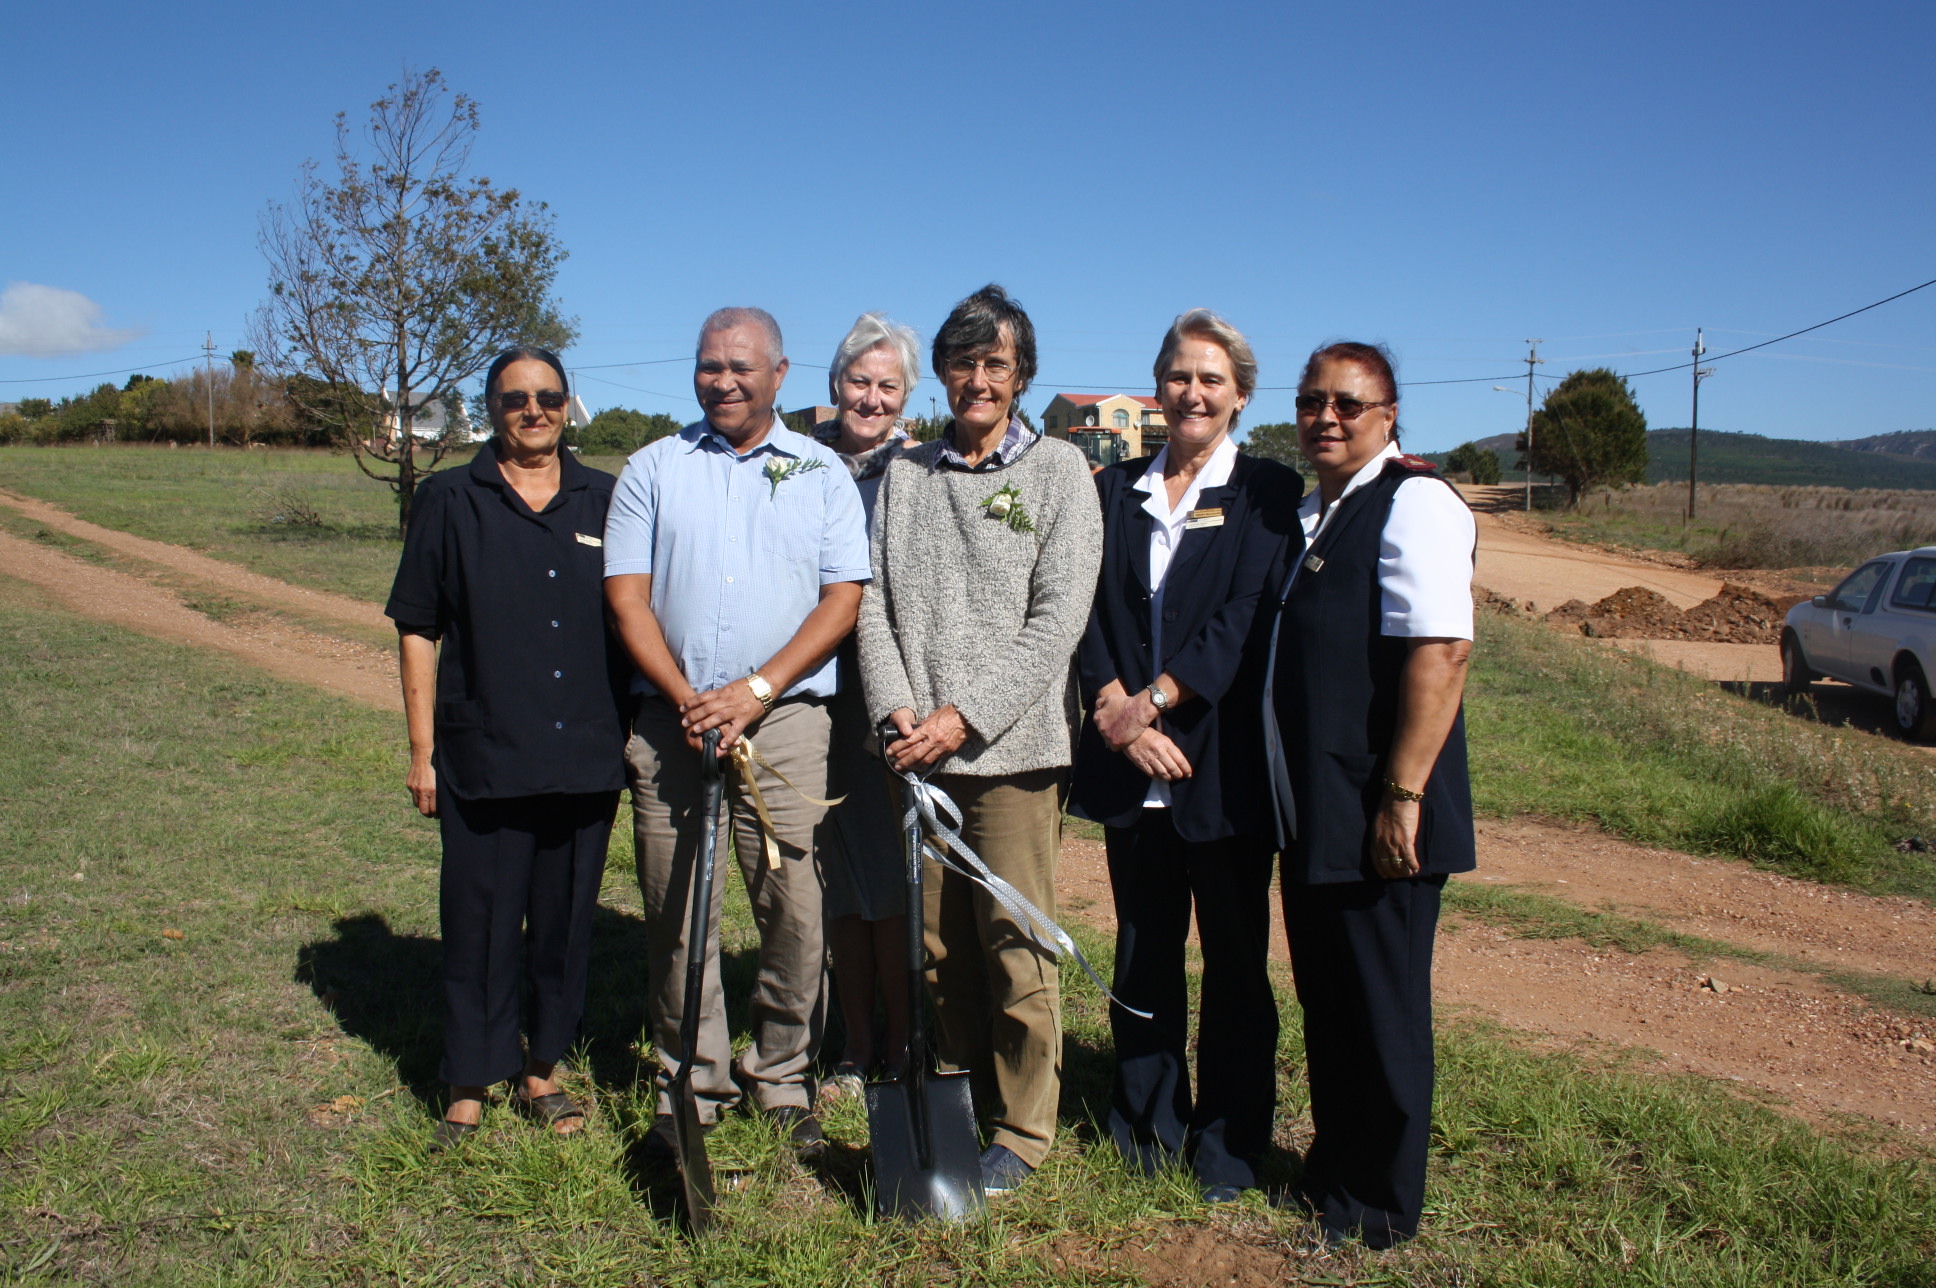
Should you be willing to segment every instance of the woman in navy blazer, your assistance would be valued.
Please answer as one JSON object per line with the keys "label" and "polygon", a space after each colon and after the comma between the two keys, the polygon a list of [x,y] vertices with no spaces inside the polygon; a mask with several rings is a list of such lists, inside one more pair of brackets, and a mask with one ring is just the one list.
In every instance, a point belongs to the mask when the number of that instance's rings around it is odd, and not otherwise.
{"label": "woman in navy blazer", "polygon": [[[1166,335],[1154,367],[1157,394],[1169,426],[1169,441],[1158,454],[1109,467],[1096,477],[1106,526],[1099,590],[1078,656],[1081,690],[1092,711],[1080,737],[1073,784],[1073,811],[1104,825],[1118,928],[1114,989],[1127,1004],[1154,1013],[1146,1020],[1116,1007],[1110,1016],[1118,1061],[1109,1130],[1126,1157],[1145,1171],[1187,1161],[1212,1201],[1230,1201],[1255,1183],[1255,1167],[1269,1143],[1275,1098],[1276,1007],[1267,972],[1271,832],[1258,703],[1265,650],[1254,629],[1265,587],[1283,577],[1297,532],[1300,477],[1282,464],[1239,453],[1230,435],[1256,382],[1256,364],[1244,336],[1212,312],[1196,309],[1179,317]],[[1195,904],[1204,966],[1195,1097],[1186,1060],[1189,1023],[1184,948]]]}

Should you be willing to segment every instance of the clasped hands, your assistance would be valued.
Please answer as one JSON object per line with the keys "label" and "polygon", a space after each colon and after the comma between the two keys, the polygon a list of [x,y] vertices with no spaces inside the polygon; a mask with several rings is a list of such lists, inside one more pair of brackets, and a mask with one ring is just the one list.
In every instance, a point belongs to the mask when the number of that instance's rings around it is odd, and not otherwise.
{"label": "clasped hands", "polygon": [[1158,713],[1145,690],[1130,696],[1120,680],[1113,680],[1097,694],[1092,719],[1109,748],[1125,755],[1139,771],[1154,779],[1170,782],[1192,777],[1193,768],[1175,743],[1156,724]]}
{"label": "clasped hands", "polygon": [[703,734],[716,728],[720,731],[719,756],[728,755],[744,733],[760,720],[767,711],[746,680],[735,680],[709,691],[691,693],[677,704],[685,739],[694,751],[703,750]]}
{"label": "clasped hands", "polygon": [[943,704],[917,723],[913,709],[899,708],[888,717],[900,735],[899,739],[886,745],[884,752],[889,763],[898,773],[929,768],[964,745],[969,732],[967,724],[952,704]]}

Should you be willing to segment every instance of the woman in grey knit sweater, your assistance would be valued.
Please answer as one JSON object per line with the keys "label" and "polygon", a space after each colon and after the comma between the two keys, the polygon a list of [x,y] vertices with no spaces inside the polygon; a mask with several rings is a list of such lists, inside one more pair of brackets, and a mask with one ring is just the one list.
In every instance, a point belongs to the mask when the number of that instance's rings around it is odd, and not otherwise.
{"label": "woman in grey knit sweater", "polygon": [[[1078,716],[1069,672],[1095,590],[1103,537],[1100,510],[1086,459],[1073,445],[1035,435],[1012,413],[1036,369],[1034,334],[1028,316],[993,284],[959,303],[935,337],[931,355],[954,417],[943,436],[892,461],[883,479],[871,528],[873,578],[864,595],[857,632],[869,715],[893,720],[901,736],[886,749],[895,768],[925,771],[964,811],[963,838],[990,867],[1052,918],[1062,799]],[[1056,960],[983,891],[957,874],[928,865],[924,913],[939,1057],[946,1067],[970,1069],[975,1103],[990,1133],[981,1172],[990,1193],[1009,1191],[1041,1163],[1053,1140],[1060,1083],[1061,1024]]]}

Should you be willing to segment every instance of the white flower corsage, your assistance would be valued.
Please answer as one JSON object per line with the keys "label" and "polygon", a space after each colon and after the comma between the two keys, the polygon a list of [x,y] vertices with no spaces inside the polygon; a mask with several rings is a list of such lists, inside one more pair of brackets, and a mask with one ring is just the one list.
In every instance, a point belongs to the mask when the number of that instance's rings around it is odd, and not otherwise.
{"label": "white flower corsage", "polygon": [[1003,487],[982,502],[981,507],[994,519],[1004,523],[1012,530],[1019,533],[1035,532],[1035,527],[1030,516],[1021,503],[1020,492],[1012,483]]}
{"label": "white flower corsage", "polygon": [[825,462],[816,458],[784,458],[771,456],[762,470],[770,485],[770,499],[776,498],[779,485],[795,475],[825,468]]}

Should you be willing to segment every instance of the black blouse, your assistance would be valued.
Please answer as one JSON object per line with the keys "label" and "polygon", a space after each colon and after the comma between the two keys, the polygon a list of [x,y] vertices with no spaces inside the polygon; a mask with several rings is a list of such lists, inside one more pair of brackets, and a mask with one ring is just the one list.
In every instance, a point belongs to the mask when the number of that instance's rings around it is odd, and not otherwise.
{"label": "black blouse", "polygon": [[436,474],[418,489],[399,567],[385,612],[403,629],[442,640],[437,672],[434,762],[440,785],[464,799],[610,791],[623,787],[621,696],[630,673],[621,648],[607,629],[604,611],[602,535],[615,478],[561,452],[561,488],[541,512],[534,513],[503,477],[495,438],[465,467]]}

